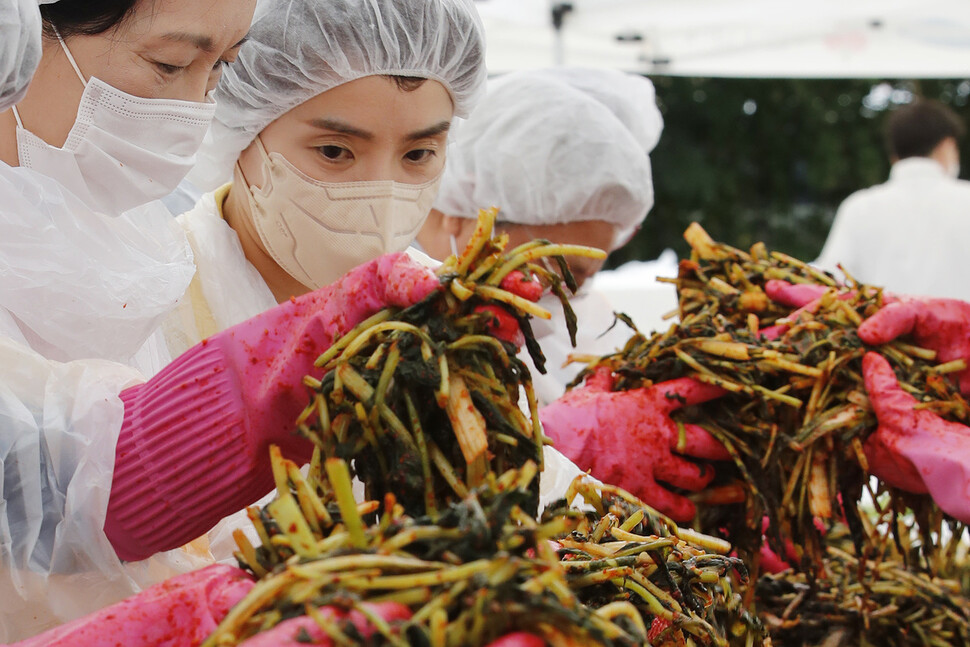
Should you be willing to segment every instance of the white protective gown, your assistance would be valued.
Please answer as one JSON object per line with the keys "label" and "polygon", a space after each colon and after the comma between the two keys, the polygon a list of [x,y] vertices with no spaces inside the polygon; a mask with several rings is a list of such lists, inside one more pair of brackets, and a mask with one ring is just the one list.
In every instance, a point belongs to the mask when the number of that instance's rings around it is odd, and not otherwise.
{"label": "white protective gown", "polygon": [[0,642],[18,640],[110,604],[162,579],[199,566],[182,552],[167,553],[139,563],[121,564],[103,531],[114,463],[115,447],[123,416],[119,391],[148,377],[169,361],[161,336],[153,334],[184,291],[194,270],[191,253],[182,234],[159,204],[144,206],[117,218],[94,213],[52,179],[34,171],[0,164],[0,492]]}
{"label": "white protective gown", "polygon": [[[549,321],[533,320],[533,329],[546,357],[547,375],[540,375],[533,370],[535,387],[541,406],[559,398],[585,364],[579,363],[564,365],[570,355],[599,356],[610,354],[624,347],[634,333],[624,322],[615,320],[615,311],[625,313],[644,335],[668,328],[672,323],[664,317],[677,308],[676,290],[671,284],[658,282],[657,277],[676,277],[678,266],[677,254],[668,249],[656,260],[629,262],[617,269],[599,271],[569,300],[578,320],[576,348],[571,347],[562,307],[554,296],[545,296],[539,303],[554,315]],[[524,349],[520,356],[532,366]]]}
{"label": "white protective gown", "polygon": [[894,164],[887,182],[852,194],[841,205],[821,254],[815,264],[838,275],[836,267],[840,262],[850,274],[863,283],[883,287],[898,294],[946,297],[970,300],[970,263],[966,259],[970,246],[970,183],[947,176],[942,166],[930,158],[906,158]]}
{"label": "white protective gown", "polygon": [[528,353],[524,348],[519,357],[530,367],[540,407],[553,402],[565,393],[566,386],[575,378],[585,365],[581,363],[568,363],[570,355],[586,355],[599,356],[612,353],[623,347],[633,333],[626,325],[616,320],[611,304],[601,293],[586,286],[569,300],[578,321],[575,349],[571,344],[561,304],[554,295],[546,295],[538,303],[553,314],[550,320],[532,319],[533,331],[546,359],[546,374],[541,374],[536,370]]}

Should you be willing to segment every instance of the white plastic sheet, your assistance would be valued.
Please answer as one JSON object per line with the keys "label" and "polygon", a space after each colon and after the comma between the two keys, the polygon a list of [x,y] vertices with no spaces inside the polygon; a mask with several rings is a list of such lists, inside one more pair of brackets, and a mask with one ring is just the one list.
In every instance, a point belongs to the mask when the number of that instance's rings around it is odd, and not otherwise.
{"label": "white plastic sheet", "polygon": [[68,363],[52,362],[7,337],[0,337],[0,491],[0,559],[0,640],[11,641],[24,638],[127,597],[147,585],[202,565],[180,552],[168,553],[143,562],[124,564],[117,558],[103,531],[114,460],[114,450],[124,411],[117,393],[144,378],[136,371],[123,365],[102,360],[80,360]]}
{"label": "white plastic sheet", "polygon": [[13,168],[0,164],[0,308],[13,317],[29,345],[46,357],[60,361],[94,357],[128,363],[185,290],[194,271],[191,252],[182,234],[160,202],[140,207],[116,218],[94,212],[52,179],[25,168]]}
{"label": "white plastic sheet", "polygon": [[154,330],[183,293],[194,270],[190,249],[169,215],[157,203],[114,218],[92,212],[55,181],[30,170],[0,166],[0,456],[0,640],[12,640],[28,636],[121,599],[157,581],[199,565],[177,552],[142,562],[122,565],[103,532],[117,439],[124,411],[118,392],[152,374],[169,359]]}
{"label": "white plastic sheet", "polygon": [[539,304],[552,313],[552,320],[533,320],[533,331],[546,359],[546,374],[539,374],[525,350],[518,356],[526,362],[532,372],[534,388],[541,407],[552,402],[564,394],[566,386],[577,375],[584,365],[580,363],[567,364],[570,354],[603,355],[615,352],[625,344],[633,332],[624,324],[615,321],[613,307],[603,294],[585,284],[577,295],[569,300],[578,320],[577,343],[575,348],[571,345],[561,305],[555,296],[547,295],[540,300]]}

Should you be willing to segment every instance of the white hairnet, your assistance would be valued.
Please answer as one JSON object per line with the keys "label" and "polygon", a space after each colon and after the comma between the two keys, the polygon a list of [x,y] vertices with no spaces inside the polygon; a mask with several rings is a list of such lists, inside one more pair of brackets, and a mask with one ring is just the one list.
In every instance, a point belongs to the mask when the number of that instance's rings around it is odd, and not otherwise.
{"label": "white hairnet", "polygon": [[38,6],[38,0],[6,0],[0,4],[0,112],[21,101],[41,57],[41,18]]}
{"label": "white hairnet", "polygon": [[542,74],[561,81],[585,93],[606,106],[621,123],[626,127],[646,153],[651,152],[659,141],[663,128],[663,119],[656,105],[655,92],[653,85],[649,80],[643,77],[612,70],[594,70],[586,68],[564,67],[545,69]]}
{"label": "white hairnet", "polygon": [[489,84],[488,93],[470,117],[453,127],[446,168],[435,208],[448,215],[475,218],[480,207],[500,206],[500,220],[520,224],[545,225],[588,220],[604,220],[618,225],[617,241],[624,239],[640,224],[654,203],[649,154],[658,141],[663,126],[652,83],[644,77],[608,70],[555,68],[508,74]]}
{"label": "white hairnet", "polygon": [[210,190],[228,178],[238,154],[270,123],[296,106],[332,88],[363,77],[382,74],[422,77],[440,82],[451,95],[457,116],[466,116],[483,88],[486,74],[484,58],[484,31],[473,0],[260,0],[251,32],[236,61],[227,66],[215,94],[218,106],[211,134],[201,152],[199,164],[189,178],[201,188]]}

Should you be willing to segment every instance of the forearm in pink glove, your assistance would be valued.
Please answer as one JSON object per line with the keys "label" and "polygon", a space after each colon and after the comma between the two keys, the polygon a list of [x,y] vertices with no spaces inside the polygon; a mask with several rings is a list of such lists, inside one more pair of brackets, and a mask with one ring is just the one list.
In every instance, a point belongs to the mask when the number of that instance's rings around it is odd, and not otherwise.
{"label": "forearm in pink glove", "polygon": [[406,307],[424,298],[440,285],[434,274],[402,253],[386,255],[355,269],[330,286],[293,299],[251,319],[215,335],[189,350],[149,381],[121,392],[126,413],[116,449],[116,461],[104,531],[121,559],[138,560],[185,543],[208,531],[219,519],[257,500],[273,487],[268,458],[268,446],[275,442],[293,459],[308,460],[313,447],[293,433],[294,422],[309,400],[302,378],[314,371],[313,362],[338,337],[366,318],[388,306]]}
{"label": "forearm in pink glove", "polygon": [[627,391],[612,392],[613,376],[608,369],[601,368],[580,387],[572,390],[539,412],[545,432],[555,443],[555,447],[582,469],[591,471],[594,477],[628,490],[656,509],[678,521],[687,521],[694,517],[695,507],[691,501],[665,488],[660,482],[692,491],[702,490],[714,476],[714,469],[687,460],[684,455],[707,460],[725,460],[731,458],[725,448],[700,427],[688,424],[683,426],[683,439],[670,414],[681,406],[698,404],[723,395],[723,389],[685,378],[659,383],[651,387]]}
{"label": "forearm in pink glove", "polygon": [[250,591],[254,583],[248,574],[236,568],[220,565],[214,565],[204,569],[172,578],[123,601],[92,614],[11,646],[16,647],[174,647],[193,647],[200,644],[211,633],[232,607]]}
{"label": "forearm in pink glove", "polygon": [[970,523],[970,427],[944,420],[930,411],[915,409],[916,400],[901,388],[889,363],[877,353],[869,352],[863,359],[863,376],[867,392],[878,422],[878,428],[863,444],[871,472],[889,484],[904,490],[916,493],[929,492],[942,510],[965,523]]}
{"label": "forearm in pink glove", "polygon": [[[334,645],[332,640],[312,617],[302,616],[284,621],[270,630],[261,633],[241,643],[241,647],[287,647],[307,644],[307,639],[312,640],[311,644],[327,647]],[[355,610],[348,613],[333,607],[324,607],[318,610],[325,617],[334,621],[350,621],[365,639],[370,637],[374,632],[374,628],[363,614]],[[408,620],[412,615],[408,607],[393,601],[375,604],[366,604],[367,609],[388,623]]]}

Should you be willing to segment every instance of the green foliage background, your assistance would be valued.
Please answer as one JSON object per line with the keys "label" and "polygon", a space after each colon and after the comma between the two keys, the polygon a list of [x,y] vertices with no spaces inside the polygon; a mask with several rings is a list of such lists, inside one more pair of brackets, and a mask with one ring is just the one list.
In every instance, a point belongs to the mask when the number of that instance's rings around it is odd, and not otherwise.
{"label": "green foliage background", "polygon": [[[627,261],[653,259],[669,246],[682,255],[688,250],[681,236],[690,221],[699,221],[715,239],[744,248],[757,241],[805,260],[814,260],[821,249],[839,203],[853,191],[885,181],[889,167],[881,136],[886,113],[916,94],[937,99],[951,106],[970,126],[970,80],[788,80],[652,77],[666,124],[659,145],[651,154],[656,202],[640,231],[627,246],[611,255],[608,264],[612,268]],[[970,136],[961,141],[964,179],[970,175]]]}

